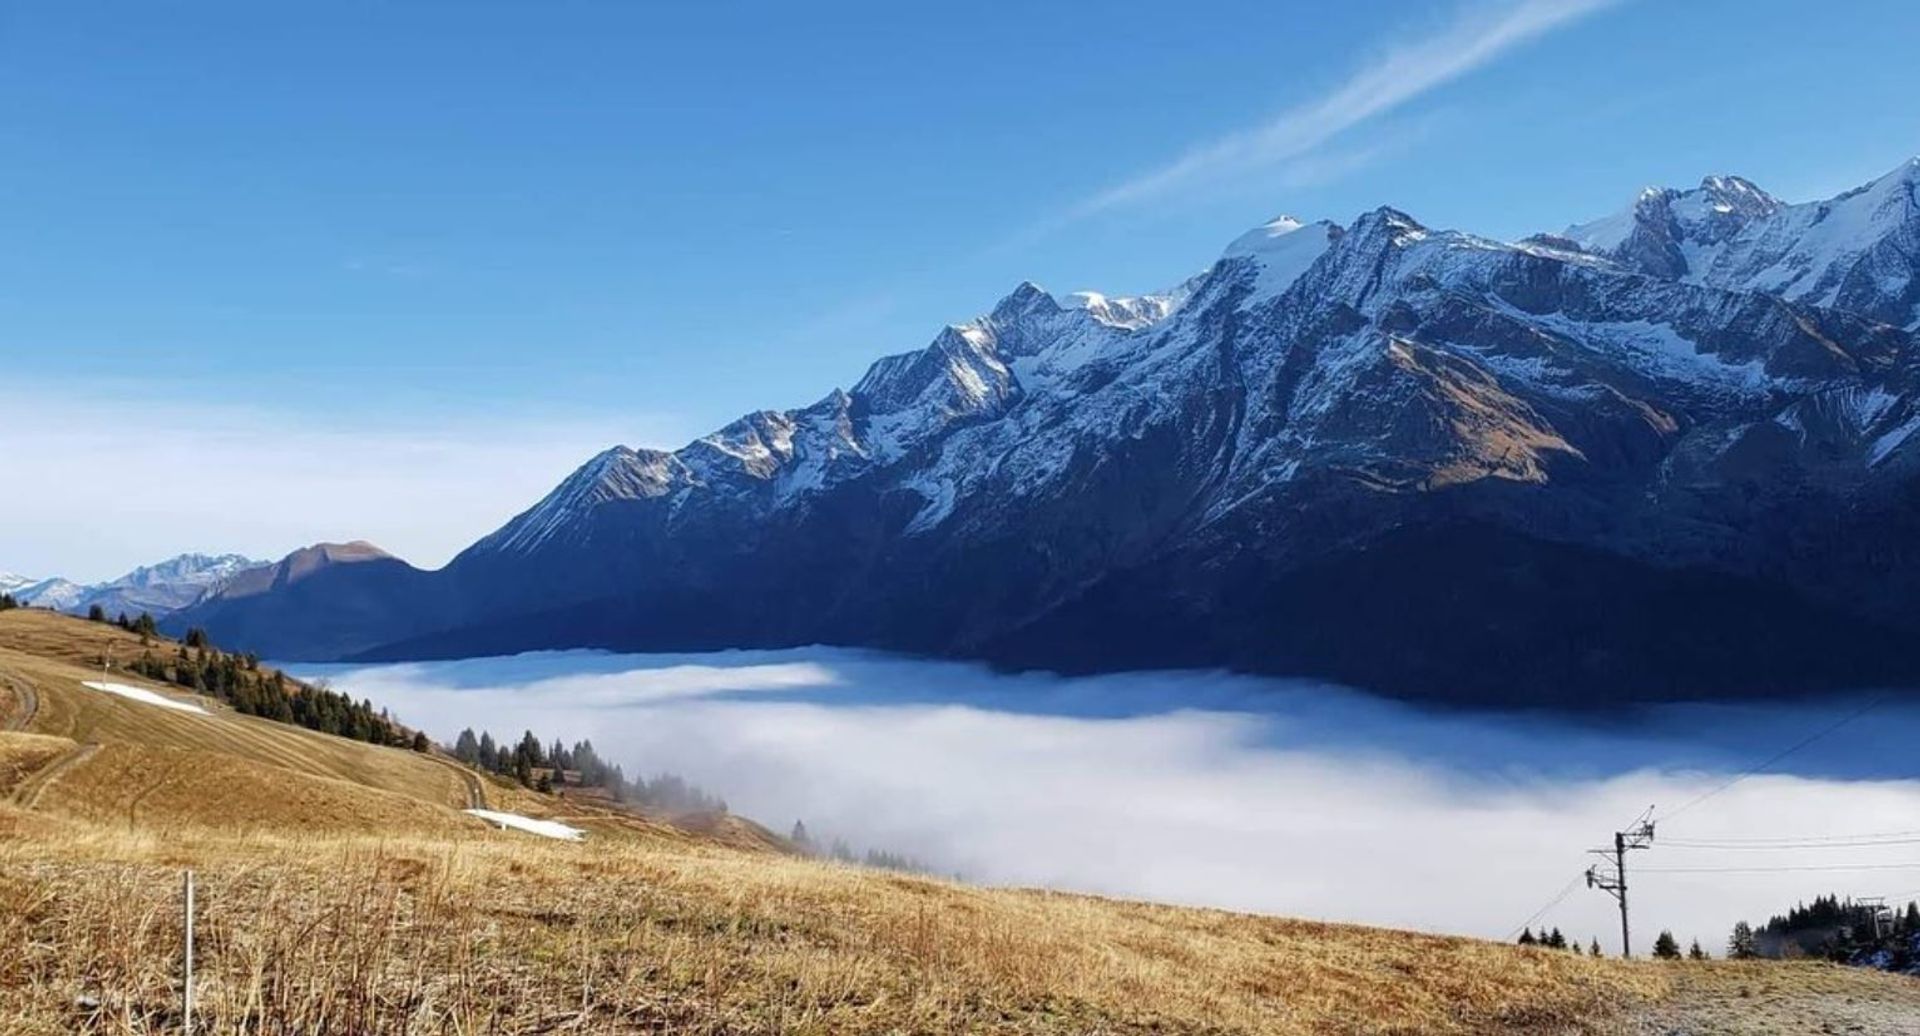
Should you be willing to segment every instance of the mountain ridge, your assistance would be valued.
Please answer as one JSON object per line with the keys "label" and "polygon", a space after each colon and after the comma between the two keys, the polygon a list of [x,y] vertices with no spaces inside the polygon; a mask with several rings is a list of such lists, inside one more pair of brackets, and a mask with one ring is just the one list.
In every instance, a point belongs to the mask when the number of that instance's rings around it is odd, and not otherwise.
{"label": "mountain ridge", "polygon": [[[755,412],[676,451],[609,449],[438,572],[349,576],[285,615],[327,624],[330,656],[388,657],[565,646],[677,648],[839,643],[984,658],[1025,666],[1220,665],[1335,678],[1414,697],[1537,700],[1542,679],[1612,699],[1673,696],[1661,666],[1700,680],[1701,693],[1779,692],[1919,675],[1884,644],[1914,627],[1904,603],[1920,590],[1920,558],[1910,548],[1920,467],[1920,350],[1914,330],[1873,316],[1904,305],[1915,276],[1882,276],[1920,220],[1899,198],[1913,163],[1829,202],[1786,205],[1739,177],[1711,177],[1697,190],[1644,193],[1624,224],[1508,243],[1427,227],[1398,209],[1378,207],[1343,227],[1282,217],[1241,236],[1206,270],[1166,293],[1126,299],[1052,295],[1024,281],[983,316],[942,330],[924,349],[880,358],[854,386],[796,410]],[[1623,609],[1665,615],[1663,593],[1693,601],[1718,579],[1740,588],[1773,644],[1751,662],[1714,650],[1721,671],[1676,664],[1687,642],[1605,617]],[[1460,645],[1487,643],[1472,609],[1511,615],[1537,654],[1478,670]],[[1370,572],[1374,589],[1334,629],[1301,598],[1341,583],[1331,569]],[[1792,297],[1725,282],[1741,269],[1772,279],[1788,260],[1808,267]],[[1437,585],[1453,595],[1441,620],[1396,615],[1392,597],[1426,598]],[[1807,631],[1854,628],[1861,643],[1847,657],[1823,660]],[[1859,212],[1870,201],[1869,238],[1832,248],[1832,221]],[[1485,549],[1472,569],[1427,537],[1448,527]],[[1711,639],[1740,637],[1731,617],[1672,616]],[[1375,573],[1368,551],[1405,552],[1394,543],[1429,543],[1397,570]],[[1552,621],[1557,604],[1586,616],[1590,645]],[[1617,596],[1587,600],[1553,581],[1572,574]],[[240,609],[214,598],[192,611],[210,623]],[[293,637],[262,647],[283,658],[317,650]]]}

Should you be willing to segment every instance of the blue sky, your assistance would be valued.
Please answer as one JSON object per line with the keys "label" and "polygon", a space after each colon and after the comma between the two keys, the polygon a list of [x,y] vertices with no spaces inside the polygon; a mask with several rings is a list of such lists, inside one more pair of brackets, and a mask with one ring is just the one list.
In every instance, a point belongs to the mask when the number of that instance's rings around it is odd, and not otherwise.
{"label": "blue sky", "polygon": [[[1203,267],[1238,232],[1280,212],[1342,220],[1387,202],[1430,222],[1510,238],[1620,208],[1640,186],[1736,171],[1791,199],[1835,194],[1920,152],[1920,7],[1906,3],[1547,0],[1046,5],[464,3],[16,3],[0,19],[0,392],[42,437],[0,442],[0,477],[35,491],[0,524],[0,568],[103,576],[154,554],[192,548],[279,553],[309,539],[366,535],[430,565],[517,510],[589,452],[612,441],[674,446],[753,408],[803,404],[855,379],[871,358],[924,344],[942,324],[977,314],[1024,277],[1057,290],[1151,291]],[[109,463],[98,451],[133,440],[170,445],[178,461],[261,478],[246,523],[147,501],[143,476],[121,475],[114,492],[43,492],[32,480]],[[103,511],[140,527],[99,536]]]}

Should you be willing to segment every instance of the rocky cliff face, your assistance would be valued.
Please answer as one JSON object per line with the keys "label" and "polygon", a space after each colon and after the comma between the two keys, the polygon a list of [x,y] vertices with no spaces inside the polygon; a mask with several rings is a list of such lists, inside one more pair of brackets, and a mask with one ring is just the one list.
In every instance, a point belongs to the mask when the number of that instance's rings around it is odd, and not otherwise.
{"label": "rocky cliff face", "polygon": [[[1331,677],[1401,694],[1450,699],[1562,702],[1789,691],[1920,677],[1898,643],[1920,625],[1920,348],[1913,241],[1920,228],[1913,164],[1831,202],[1786,206],[1739,178],[1711,178],[1695,192],[1649,191],[1627,214],[1513,245],[1427,227],[1391,208],[1340,225],[1280,219],[1249,232],[1203,273],[1168,293],[1138,298],[1056,297],[1025,283],[978,320],[946,329],[925,349],[879,360],[855,386],[799,410],[757,412],[676,452],[612,449],[443,569],[379,587],[351,573],[285,614],[333,630],[325,644],[279,644],[277,654],[412,656],[571,646],[683,648],[834,642],[989,658],[1006,663],[1068,669],[1208,665]],[[215,627],[278,604],[272,593],[196,608]]]}

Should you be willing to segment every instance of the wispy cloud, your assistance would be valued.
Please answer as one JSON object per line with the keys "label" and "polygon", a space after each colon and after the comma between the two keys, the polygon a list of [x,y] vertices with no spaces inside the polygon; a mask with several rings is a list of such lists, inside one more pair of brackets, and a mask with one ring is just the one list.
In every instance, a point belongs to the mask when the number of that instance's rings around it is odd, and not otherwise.
{"label": "wispy cloud", "polygon": [[1112,186],[1082,201],[1070,211],[1073,219],[1160,197],[1183,187],[1225,176],[1307,159],[1338,135],[1484,66],[1505,53],[1621,0],[1509,0],[1493,6],[1479,5],[1462,10],[1449,25],[1421,39],[1395,47],[1326,94],[1286,110],[1263,123],[1197,147],[1176,160]]}

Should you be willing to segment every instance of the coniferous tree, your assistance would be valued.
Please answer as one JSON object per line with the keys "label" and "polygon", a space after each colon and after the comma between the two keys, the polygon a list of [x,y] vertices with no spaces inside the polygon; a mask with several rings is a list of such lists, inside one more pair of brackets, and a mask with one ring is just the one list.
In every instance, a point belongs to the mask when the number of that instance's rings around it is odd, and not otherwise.
{"label": "coniferous tree", "polygon": [[88,621],[104,623],[107,619],[103,607],[97,603],[89,606],[87,617]]}
{"label": "coniferous tree", "polygon": [[1727,958],[1737,960],[1753,959],[1759,956],[1752,927],[1743,920],[1734,925],[1727,945]]}
{"label": "coniferous tree", "polygon": [[19,606],[17,600],[9,593],[0,593],[0,611],[11,610]]}
{"label": "coniferous tree", "polygon": [[479,761],[479,743],[472,728],[467,728],[462,730],[455,743],[454,752],[455,757],[461,761],[470,765],[477,765]]}
{"label": "coniferous tree", "polygon": [[1543,944],[1550,948],[1563,949],[1567,946],[1567,942],[1561,931],[1556,926],[1547,937],[1543,940]]}
{"label": "coniferous tree", "polygon": [[1680,958],[1681,954],[1677,941],[1669,930],[1662,930],[1656,940],[1653,947],[1653,954],[1654,958],[1671,960]]}
{"label": "coniferous tree", "polygon": [[810,836],[803,821],[796,820],[790,835],[790,841],[798,847],[810,853],[813,847]]}
{"label": "coniferous tree", "polygon": [[477,763],[484,770],[496,773],[499,769],[499,750],[489,731],[483,731],[480,737],[477,752]]}
{"label": "coniferous tree", "polygon": [[1599,943],[1597,937],[1591,940],[1589,948],[1589,956],[1597,958],[1602,957],[1602,951]]}
{"label": "coniferous tree", "polygon": [[1529,928],[1524,928],[1518,939],[1518,944],[1525,946],[1532,946],[1537,944],[1537,940]]}
{"label": "coniferous tree", "polygon": [[1689,960],[1701,961],[1709,959],[1709,955],[1702,948],[1697,938],[1692,940],[1687,956]]}
{"label": "coniferous tree", "polygon": [[421,753],[425,753],[429,751],[431,747],[431,741],[424,732],[415,732],[412,742],[412,750]]}

